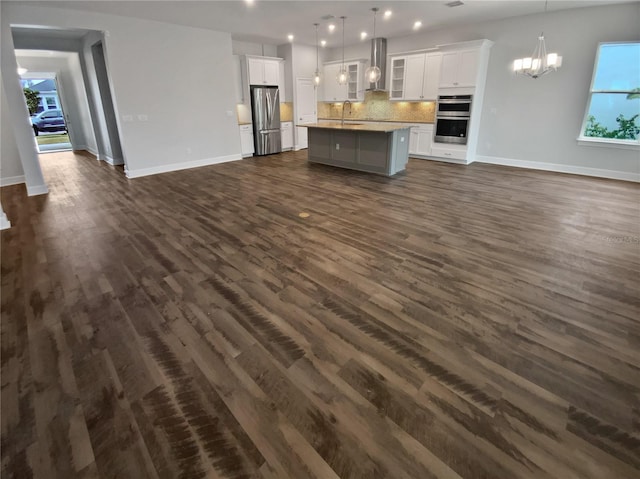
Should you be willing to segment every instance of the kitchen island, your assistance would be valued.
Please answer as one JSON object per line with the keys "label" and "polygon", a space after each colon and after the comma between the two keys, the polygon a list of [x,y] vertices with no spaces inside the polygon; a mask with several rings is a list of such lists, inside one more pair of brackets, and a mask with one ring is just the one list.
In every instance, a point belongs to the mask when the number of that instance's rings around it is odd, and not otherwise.
{"label": "kitchen island", "polygon": [[380,123],[370,124],[344,124],[334,123],[302,125],[308,128],[308,161],[314,163],[320,163],[333,166],[391,176],[405,170],[408,159],[410,126]]}

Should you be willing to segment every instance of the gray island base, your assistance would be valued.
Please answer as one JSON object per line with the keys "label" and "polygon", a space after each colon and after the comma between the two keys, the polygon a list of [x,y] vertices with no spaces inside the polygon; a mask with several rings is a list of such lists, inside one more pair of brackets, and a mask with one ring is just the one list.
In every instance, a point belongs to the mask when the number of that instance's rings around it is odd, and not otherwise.
{"label": "gray island base", "polygon": [[351,124],[330,123],[326,124],[299,125],[308,127],[308,161],[344,168],[390,176],[394,175],[405,170],[408,159],[409,147],[410,127],[401,125],[383,124]]}

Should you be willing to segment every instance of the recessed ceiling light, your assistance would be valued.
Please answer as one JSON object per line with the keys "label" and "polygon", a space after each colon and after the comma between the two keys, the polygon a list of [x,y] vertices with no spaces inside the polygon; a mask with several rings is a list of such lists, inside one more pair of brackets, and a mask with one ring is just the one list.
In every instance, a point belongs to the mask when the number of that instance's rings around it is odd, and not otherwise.
{"label": "recessed ceiling light", "polygon": [[327,41],[325,40],[321,40],[320,43],[322,47],[325,47],[327,43]]}
{"label": "recessed ceiling light", "polygon": [[367,35],[367,32],[363,31],[362,33],[361,31],[360,37],[362,40],[366,39]]}
{"label": "recessed ceiling light", "polygon": [[385,19],[386,18],[388,18],[392,15],[392,11],[390,10],[386,10],[384,14]]}
{"label": "recessed ceiling light", "polygon": [[419,20],[414,23],[413,28],[415,30],[419,29],[422,25],[422,22]]}
{"label": "recessed ceiling light", "polygon": [[329,32],[333,32],[335,29],[335,25],[333,24],[329,24],[328,27]]}
{"label": "recessed ceiling light", "polygon": [[287,37],[289,41],[293,41],[294,37],[294,35],[292,34],[288,34],[288,36]]}
{"label": "recessed ceiling light", "polygon": [[254,4],[254,0],[245,0],[245,1],[248,5],[252,5]]}

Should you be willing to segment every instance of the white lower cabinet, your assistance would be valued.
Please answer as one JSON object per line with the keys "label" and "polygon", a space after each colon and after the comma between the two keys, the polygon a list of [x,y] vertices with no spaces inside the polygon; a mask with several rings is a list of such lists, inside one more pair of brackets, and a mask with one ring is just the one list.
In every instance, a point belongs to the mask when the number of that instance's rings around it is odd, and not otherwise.
{"label": "white lower cabinet", "polygon": [[433,125],[431,124],[414,124],[411,129],[409,149],[409,154],[420,156],[430,156],[432,151]]}
{"label": "white lower cabinet", "polygon": [[239,126],[241,142],[241,148],[242,156],[245,157],[252,156],[254,153],[254,148],[253,133],[252,124],[242,125]]}
{"label": "white lower cabinet", "polygon": [[289,150],[293,149],[293,122],[281,122],[281,142],[282,150]]}

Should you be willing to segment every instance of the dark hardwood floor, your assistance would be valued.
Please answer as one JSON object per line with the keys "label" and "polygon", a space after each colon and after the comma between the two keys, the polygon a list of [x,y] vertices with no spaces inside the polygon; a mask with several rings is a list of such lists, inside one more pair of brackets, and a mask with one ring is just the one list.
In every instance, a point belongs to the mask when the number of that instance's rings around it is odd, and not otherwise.
{"label": "dark hardwood floor", "polygon": [[406,175],[391,179],[305,163],[304,151],[131,180],[118,171],[79,154],[65,153],[40,156],[50,195],[27,198],[23,185],[2,188],[2,204],[14,227],[2,232],[2,478],[9,478],[391,478],[524,478],[599,479],[640,478],[640,187],[636,184],[478,164],[466,167],[411,159]]}

